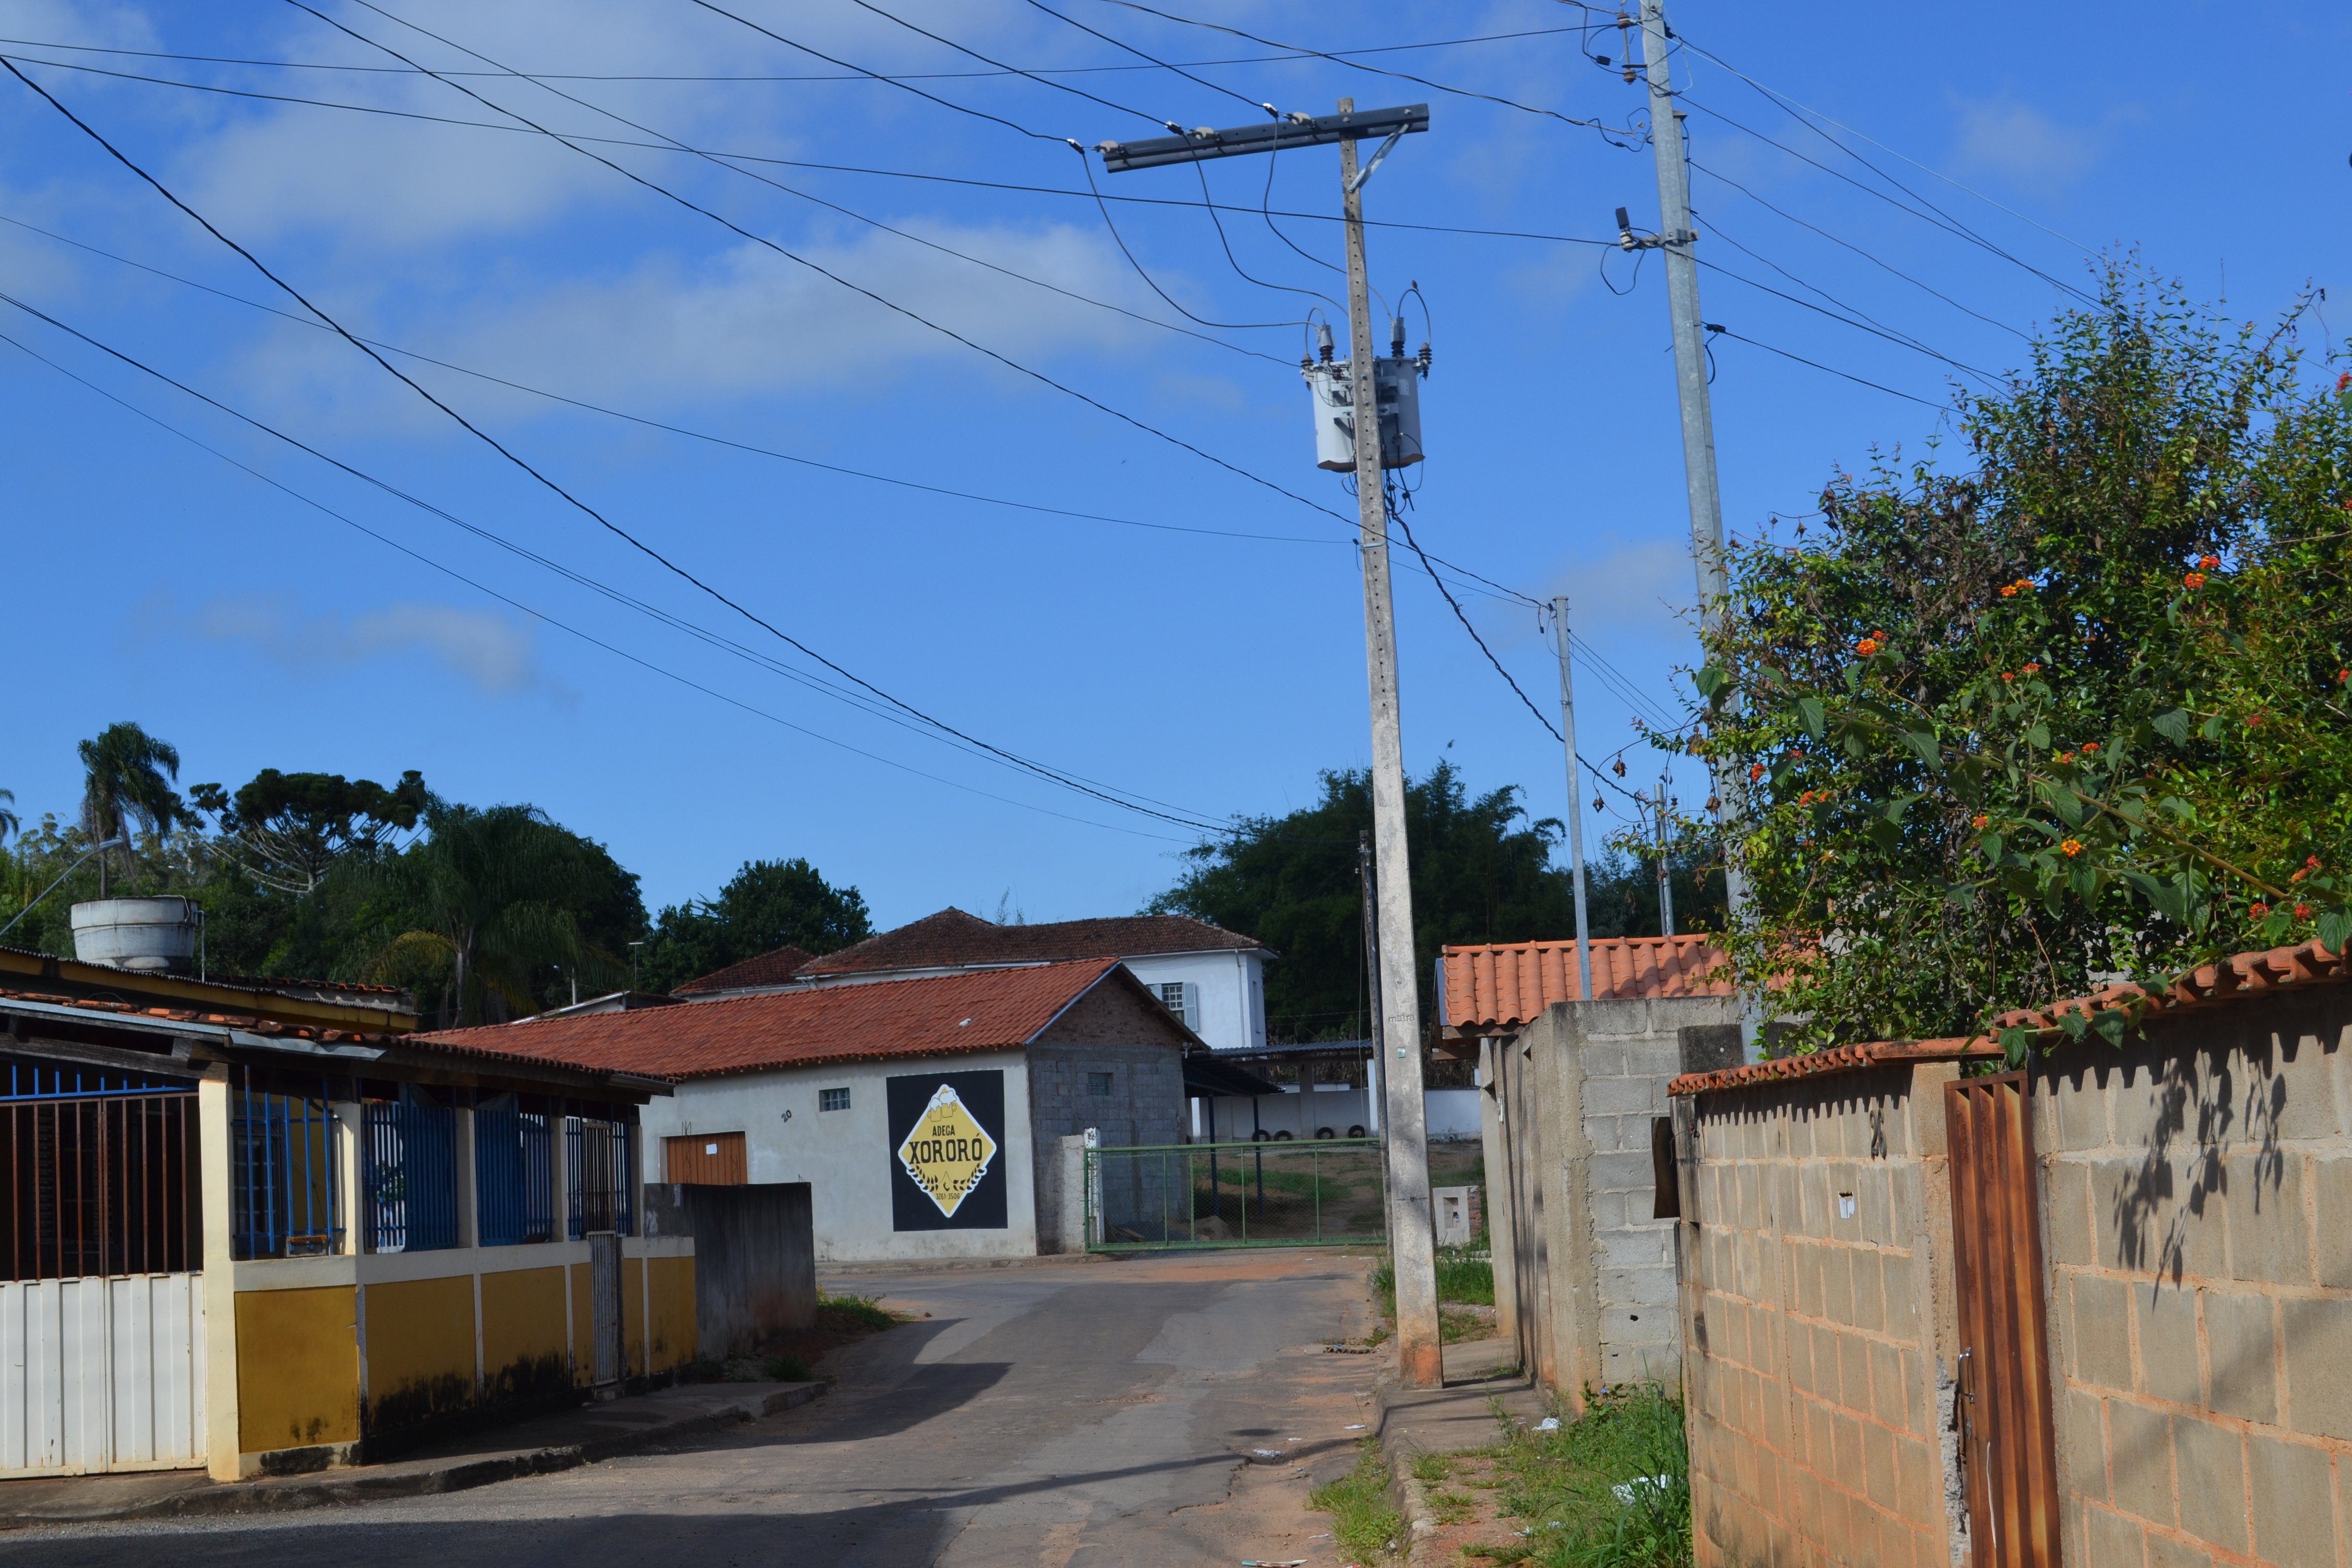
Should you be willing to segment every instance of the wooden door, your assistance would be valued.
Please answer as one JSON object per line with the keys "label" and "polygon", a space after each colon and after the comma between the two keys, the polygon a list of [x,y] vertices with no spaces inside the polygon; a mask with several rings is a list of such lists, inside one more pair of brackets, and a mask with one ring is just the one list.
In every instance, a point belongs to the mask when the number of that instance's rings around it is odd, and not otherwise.
{"label": "wooden door", "polygon": [[665,1167],[667,1181],[674,1184],[744,1184],[749,1181],[744,1132],[730,1132],[669,1137],[665,1139]]}
{"label": "wooden door", "polygon": [[1974,1568],[2059,1568],[2058,1506],[2042,1256],[2039,1234],[2038,1174],[2032,1149],[2026,1075],[2014,1073],[1954,1081],[1946,1092],[1961,1354],[1958,1403]]}

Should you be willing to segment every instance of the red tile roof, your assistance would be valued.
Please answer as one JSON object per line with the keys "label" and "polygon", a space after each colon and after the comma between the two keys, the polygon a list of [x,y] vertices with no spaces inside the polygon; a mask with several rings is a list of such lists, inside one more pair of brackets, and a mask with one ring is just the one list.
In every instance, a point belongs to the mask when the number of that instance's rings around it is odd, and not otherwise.
{"label": "red tile roof", "polygon": [[2000,1056],[1997,1033],[2011,1027],[2027,1027],[2040,1040],[2064,1028],[2060,1020],[2069,1015],[2090,1018],[2105,1011],[2122,1010],[2134,1024],[2146,1016],[2209,1009],[2284,991],[2352,981],[2352,963],[2313,941],[2295,946],[2240,953],[2186,973],[2168,984],[2152,986],[2126,982],[2042,1009],[2020,1009],[1996,1016],[1987,1035],[1919,1041],[1873,1042],[1678,1078],[1668,1086],[1671,1095],[1690,1095],[1780,1079],[1852,1070],[1891,1060],[1943,1060]]}
{"label": "red tile roof", "polygon": [[1264,948],[1260,942],[1185,916],[1165,914],[1104,918],[1025,925],[1000,925],[951,908],[810,963],[799,973],[804,977],[883,971],[1043,963],[1178,952]]}
{"label": "red tile roof", "polygon": [[1033,1039],[1070,1005],[1119,968],[1116,961],[1097,960],[856,984],[774,992],[650,1010],[546,1019],[412,1037],[431,1044],[467,1042],[513,1054],[585,1063],[600,1068],[677,1079],[843,1061],[914,1057],[1016,1047]]}
{"label": "red tile roof", "polygon": [[[1582,1000],[1575,942],[1571,940],[1443,948],[1444,1028],[1456,1035],[1524,1026],[1554,1003]],[[1587,943],[1598,1000],[1735,995],[1727,956],[1705,935],[1595,939]]]}
{"label": "red tile roof", "polygon": [[788,945],[737,963],[684,983],[675,989],[678,994],[784,984],[791,980],[795,972],[811,962],[815,956],[795,946]]}

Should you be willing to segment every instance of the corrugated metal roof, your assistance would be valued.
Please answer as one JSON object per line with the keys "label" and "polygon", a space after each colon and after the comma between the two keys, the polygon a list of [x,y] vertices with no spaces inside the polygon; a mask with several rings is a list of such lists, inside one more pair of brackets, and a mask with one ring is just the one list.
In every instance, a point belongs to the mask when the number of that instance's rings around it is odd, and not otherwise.
{"label": "corrugated metal roof", "polygon": [[[1027,1044],[1071,1004],[1120,967],[1113,959],[753,994],[651,1010],[524,1021],[509,1025],[411,1037],[425,1044],[466,1044],[630,1073],[680,1079],[839,1061],[936,1055],[1013,1047]],[[1181,1026],[1169,1015],[1172,1044],[1181,1043]]]}
{"label": "corrugated metal roof", "polygon": [[[1442,950],[1445,1030],[1457,1035],[1523,1026],[1554,1003],[1582,1000],[1574,940],[1446,947]],[[1727,954],[1704,934],[1596,939],[1588,943],[1597,1000],[1622,1000],[1686,996],[1728,996],[1736,994]]]}

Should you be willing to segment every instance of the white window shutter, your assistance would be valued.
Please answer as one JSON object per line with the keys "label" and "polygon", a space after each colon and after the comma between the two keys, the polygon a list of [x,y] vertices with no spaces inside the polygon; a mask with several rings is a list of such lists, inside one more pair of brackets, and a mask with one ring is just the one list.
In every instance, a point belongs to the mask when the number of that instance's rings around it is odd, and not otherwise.
{"label": "white window shutter", "polygon": [[1200,988],[1197,983],[1183,982],[1183,1015],[1186,1025],[1196,1034],[1202,1033],[1204,1021],[1201,1003]]}

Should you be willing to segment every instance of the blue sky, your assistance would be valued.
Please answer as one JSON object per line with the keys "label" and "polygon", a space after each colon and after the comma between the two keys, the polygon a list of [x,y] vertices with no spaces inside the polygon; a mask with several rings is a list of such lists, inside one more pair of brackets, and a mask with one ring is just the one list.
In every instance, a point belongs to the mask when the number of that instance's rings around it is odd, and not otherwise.
{"label": "blue sky", "polygon": [[[1308,112],[1428,100],[1433,131],[1406,140],[1366,192],[1380,222],[1605,240],[1618,205],[1655,226],[1652,163],[1569,121],[1625,121],[1644,96],[1589,58],[1622,47],[1553,0],[1348,8],[1195,0],[1181,14],[1321,50],[1470,41],[1360,56],[1448,92],[1092,0],[730,5],[778,34],[1013,125],[849,73],[687,0],[400,0],[319,9],[490,99],[494,110],[287,5],[240,0],[198,7],[0,0],[0,52],[352,331],[420,356],[394,362],[572,495],[826,660],[980,741],[1205,819],[1286,809],[1369,752],[1352,500],[1313,461],[1297,321],[1339,284],[1335,152],[1286,153],[1272,170],[1270,233],[1263,159],[1204,166],[1227,236],[1212,227],[1191,168],[1097,175],[1118,225],[1158,289],[1219,328],[1186,322],[1121,256],[1066,145],[1253,120],[1242,99]],[[28,815],[73,807],[76,740],[127,717],[181,747],[184,781],[241,782],[264,765],[391,778],[410,766],[456,799],[532,802],[612,847],[656,904],[711,891],[746,858],[805,855],[893,924],[947,904],[1048,920],[1132,910],[1173,879],[1187,830],[1038,780],[823,689],[844,679],[665,569],[475,439],[344,342],[282,314],[300,309],[12,78],[0,82],[0,290],[414,499],[431,512],[269,437],[5,305],[0,356],[7,601],[16,658],[0,778]],[[1718,342],[1716,416],[1728,526],[1808,512],[1825,474],[1932,438],[1955,372],[2017,365],[2028,333],[2116,247],[2242,319],[2271,320],[2313,283],[2347,326],[2347,12],[2305,5],[1769,9],[1696,0],[1678,7],[1707,318],[1752,342]],[[1673,708],[1692,589],[1661,268],[1590,244],[1381,226],[1369,238],[1374,285],[1391,301],[1416,281],[1434,320],[1414,528],[1425,549],[1523,595],[1570,595],[1579,629],[1622,680],[1580,677],[1583,750],[1600,760],[1631,741],[1634,703]],[[1409,765],[1451,756],[1476,789],[1517,783],[1538,815],[1564,809],[1559,750],[1402,555],[1397,608]],[[1549,712],[1555,665],[1524,604],[1465,591],[1467,615],[1523,689]],[[858,287],[1129,417],[1094,408],[514,123],[530,118]],[[891,17],[1119,105],[985,67]],[[1878,323],[1879,337],[1752,287],[1759,283]],[[1076,22],[1223,89],[1142,64]],[[635,145],[667,139],[763,163]],[[1823,116],[1803,122],[1743,77]]]}

